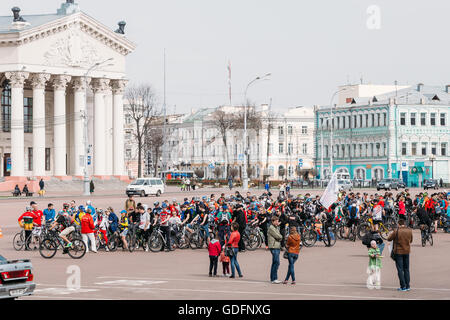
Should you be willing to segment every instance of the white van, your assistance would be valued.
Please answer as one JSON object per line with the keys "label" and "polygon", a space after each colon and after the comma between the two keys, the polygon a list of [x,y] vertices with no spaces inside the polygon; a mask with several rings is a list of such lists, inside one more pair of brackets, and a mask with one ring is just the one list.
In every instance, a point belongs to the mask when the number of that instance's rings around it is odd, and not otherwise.
{"label": "white van", "polygon": [[139,178],[131,183],[131,184],[127,186],[126,191],[126,195],[138,195],[142,197],[146,197],[149,195],[155,195],[158,197],[165,192],[165,186],[161,178]]}

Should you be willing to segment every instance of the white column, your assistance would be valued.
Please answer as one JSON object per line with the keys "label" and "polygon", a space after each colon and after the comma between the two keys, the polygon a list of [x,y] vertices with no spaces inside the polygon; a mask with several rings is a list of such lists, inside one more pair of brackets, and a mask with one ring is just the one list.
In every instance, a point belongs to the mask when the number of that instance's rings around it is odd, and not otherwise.
{"label": "white column", "polygon": [[4,75],[9,79],[11,88],[11,176],[16,177],[24,177],[24,103],[24,81],[29,77],[29,73],[25,72],[8,72]]}
{"label": "white column", "polygon": [[66,176],[66,156],[67,152],[66,145],[66,87],[72,77],[65,75],[58,75],[53,77],[54,97],[54,167],[54,176]]}
{"label": "white column", "polygon": [[40,177],[45,176],[45,157],[46,135],[45,118],[46,120],[45,107],[45,90],[46,84],[50,79],[50,74],[38,73],[40,74],[32,74],[30,78],[31,85],[33,89],[33,175],[36,177]]}
{"label": "white column", "polygon": [[106,175],[113,175],[113,117],[113,98],[112,94],[111,87],[108,87],[106,91],[105,98],[105,112],[106,134],[105,136],[106,140]]}
{"label": "white column", "polygon": [[[84,134],[84,118],[86,110],[86,98],[85,100],[87,82],[84,77],[77,77],[73,79],[74,99],[74,164],[74,176],[84,176],[84,161],[82,165],[80,162],[80,157],[85,157]],[[88,83],[90,80],[88,78]]]}
{"label": "white column", "polygon": [[119,176],[125,175],[124,166],[124,121],[123,98],[124,90],[128,81],[122,80],[112,80],[113,98],[113,160],[113,171],[114,175]]}
{"label": "white column", "polygon": [[106,132],[105,109],[105,93],[110,80],[106,79],[93,79],[91,84],[94,94],[94,141],[93,145],[94,149],[94,175],[98,176],[102,176],[106,175],[106,137],[105,139]]}

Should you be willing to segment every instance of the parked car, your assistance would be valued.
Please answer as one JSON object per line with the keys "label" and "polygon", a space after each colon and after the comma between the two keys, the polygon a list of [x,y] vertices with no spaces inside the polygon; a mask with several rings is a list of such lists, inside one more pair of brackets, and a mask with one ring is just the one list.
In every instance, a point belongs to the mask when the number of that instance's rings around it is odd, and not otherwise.
{"label": "parked car", "polygon": [[131,184],[127,186],[126,191],[126,195],[138,195],[142,197],[146,197],[149,195],[155,195],[158,197],[162,195],[165,191],[165,186],[161,178],[139,178],[131,183]]}
{"label": "parked car", "polygon": [[431,189],[439,189],[439,184],[437,180],[431,179],[426,179],[423,184],[424,190]]}
{"label": "parked car", "polygon": [[339,190],[340,191],[352,191],[353,189],[353,185],[351,180],[349,179],[338,179],[337,182]]}
{"label": "parked car", "polygon": [[9,261],[0,255],[0,299],[15,299],[24,296],[32,295],[35,289],[34,276],[32,272],[32,265],[30,260],[21,260]]}
{"label": "parked car", "polygon": [[399,190],[399,185],[396,179],[384,179],[377,183],[377,190],[379,191],[382,189],[390,191],[392,189]]}
{"label": "parked car", "polygon": [[406,188],[406,184],[404,183],[402,179],[393,179],[396,180],[397,184],[398,184],[399,188],[404,188],[402,189]]}

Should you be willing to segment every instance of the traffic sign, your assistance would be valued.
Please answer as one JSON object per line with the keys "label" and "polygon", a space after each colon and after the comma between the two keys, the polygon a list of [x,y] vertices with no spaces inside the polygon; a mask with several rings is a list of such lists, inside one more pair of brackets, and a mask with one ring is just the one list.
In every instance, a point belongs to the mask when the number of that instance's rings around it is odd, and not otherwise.
{"label": "traffic sign", "polygon": [[303,159],[299,159],[299,167],[302,168],[303,166]]}
{"label": "traffic sign", "polygon": [[238,159],[238,160],[243,161],[244,159],[244,154],[239,154]]}

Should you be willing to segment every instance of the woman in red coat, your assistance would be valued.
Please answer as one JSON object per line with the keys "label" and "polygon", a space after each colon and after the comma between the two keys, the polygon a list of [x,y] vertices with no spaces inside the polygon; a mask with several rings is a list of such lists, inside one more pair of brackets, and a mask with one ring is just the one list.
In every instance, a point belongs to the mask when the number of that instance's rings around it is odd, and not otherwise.
{"label": "woman in red coat", "polygon": [[89,247],[88,242],[89,240],[91,244],[91,248],[92,252],[97,253],[97,251],[94,233],[95,231],[95,225],[93,219],[91,215],[91,211],[88,209],[86,213],[81,219],[81,230],[83,242],[85,243],[86,247],[86,252],[89,252]]}
{"label": "woman in red coat", "polygon": [[232,234],[231,232],[230,238],[227,244],[226,244],[232,251],[232,255],[231,253],[230,258],[231,270],[232,274],[229,278],[235,278],[235,269],[236,269],[240,278],[242,278],[243,277],[239,264],[237,260],[237,255],[239,251],[239,243],[241,236],[239,232],[238,233],[239,226],[237,223],[233,223],[231,227],[232,229]]}

